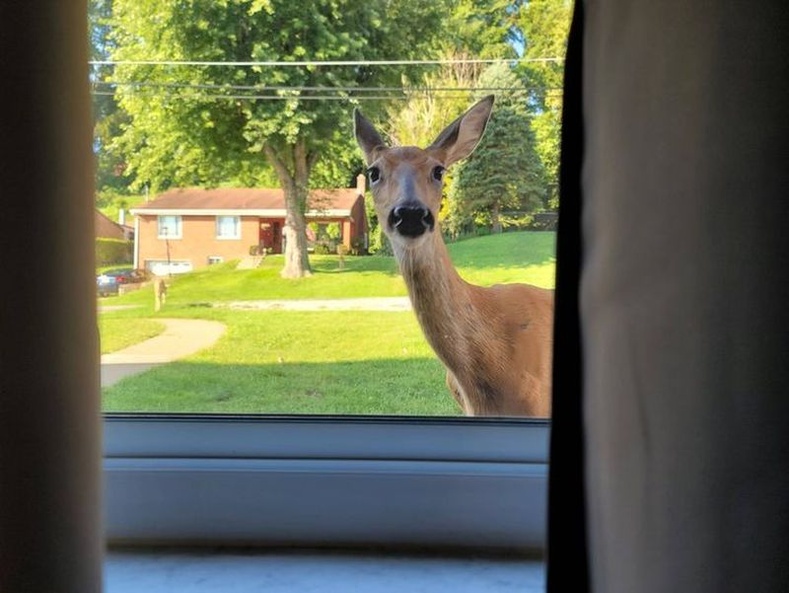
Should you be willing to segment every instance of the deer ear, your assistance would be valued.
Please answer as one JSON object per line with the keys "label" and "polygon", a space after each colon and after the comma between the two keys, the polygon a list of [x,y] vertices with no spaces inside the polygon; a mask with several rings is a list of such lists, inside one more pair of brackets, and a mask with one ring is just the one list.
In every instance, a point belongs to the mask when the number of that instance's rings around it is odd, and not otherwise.
{"label": "deer ear", "polygon": [[358,109],[354,109],[354,129],[356,140],[363,152],[368,165],[375,160],[375,151],[386,146],[386,144],[375,128],[361,113]]}
{"label": "deer ear", "polygon": [[473,151],[479,142],[484,132],[491,113],[494,100],[494,95],[489,95],[474,105],[467,111],[447,126],[427,149],[427,150],[441,153],[443,164],[448,167],[453,163],[468,157]]}

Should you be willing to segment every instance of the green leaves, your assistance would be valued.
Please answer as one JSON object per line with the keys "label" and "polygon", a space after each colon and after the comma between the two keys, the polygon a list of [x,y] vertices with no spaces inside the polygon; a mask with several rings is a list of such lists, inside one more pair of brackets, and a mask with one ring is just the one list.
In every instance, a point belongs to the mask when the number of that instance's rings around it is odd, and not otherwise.
{"label": "green leaves", "polygon": [[516,213],[520,216],[529,214],[544,207],[546,188],[543,164],[536,151],[535,135],[531,126],[531,117],[527,109],[527,95],[523,86],[507,65],[501,63],[489,67],[480,78],[479,85],[483,87],[512,89],[498,92],[493,112],[484,136],[473,154],[458,167],[450,195],[454,203],[453,218],[447,222],[453,231],[469,223],[488,225],[493,227],[494,232],[499,232],[508,221],[507,213]]}
{"label": "green leaves", "polygon": [[[147,64],[117,65],[110,80],[117,85],[116,98],[130,120],[113,146],[128,162],[126,172],[134,178],[133,187],[151,186],[154,190],[183,183],[214,184],[254,168],[263,171],[269,167],[260,155],[264,145],[281,148],[305,140],[311,151],[330,156],[340,130],[350,137],[350,116],[353,96],[360,94],[352,88],[399,84],[400,69],[310,65],[306,66]],[[111,22],[114,60],[131,61],[280,62],[400,59],[426,56],[438,43],[446,2],[417,3],[406,0],[317,0],[307,3],[277,0],[115,0]],[[348,100],[326,100],[327,95]]]}

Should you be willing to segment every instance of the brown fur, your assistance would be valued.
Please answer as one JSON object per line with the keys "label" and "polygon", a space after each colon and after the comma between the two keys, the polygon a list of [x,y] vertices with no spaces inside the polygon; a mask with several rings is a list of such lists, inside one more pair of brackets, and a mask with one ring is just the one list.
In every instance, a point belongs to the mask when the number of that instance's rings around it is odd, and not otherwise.
{"label": "brown fur", "polygon": [[429,148],[386,147],[374,128],[358,112],[356,116],[356,135],[369,163],[380,171],[380,180],[372,185],[377,213],[393,246],[416,314],[426,338],[447,370],[447,385],[466,415],[518,415],[546,417],[550,415],[553,307],[553,291],[524,284],[511,284],[482,287],[466,283],[455,271],[438,227],[417,237],[405,237],[387,225],[390,210],[407,200],[417,200],[431,211],[436,221],[442,197],[442,184],[431,176],[436,165],[446,167],[470,154],[481,136],[492,106],[492,98],[481,101],[444,130]]}

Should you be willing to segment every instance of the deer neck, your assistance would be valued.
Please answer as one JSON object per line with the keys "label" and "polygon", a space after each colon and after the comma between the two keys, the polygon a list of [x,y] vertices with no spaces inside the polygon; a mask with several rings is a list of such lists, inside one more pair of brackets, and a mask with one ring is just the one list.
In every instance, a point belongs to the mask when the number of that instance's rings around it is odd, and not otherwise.
{"label": "deer neck", "polygon": [[477,325],[477,312],[473,305],[470,287],[458,274],[451,261],[447,248],[436,229],[430,242],[417,249],[395,251],[414,311],[429,342],[441,359],[449,366],[464,364],[466,348],[469,337],[469,328]]}

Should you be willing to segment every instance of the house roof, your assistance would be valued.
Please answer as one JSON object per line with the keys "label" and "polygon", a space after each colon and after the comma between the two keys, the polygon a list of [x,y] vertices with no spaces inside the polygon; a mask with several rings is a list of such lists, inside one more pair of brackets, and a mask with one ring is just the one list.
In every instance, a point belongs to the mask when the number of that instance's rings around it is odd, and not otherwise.
{"label": "house roof", "polygon": [[125,227],[113,221],[98,210],[94,210],[94,233],[97,238],[126,239],[126,231]]}
{"label": "house roof", "polygon": [[[159,215],[165,213],[187,215],[206,215],[223,214],[228,215],[285,216],[285,202],[283,190],[268,188],[217,188],[213,189],[195,188],[179,188],[168,191],[130,211],[135,215]],[[311,190],[308,216],[349,216],[353,207],[360,195],[356,187],[347,189],[325,189]]]}

